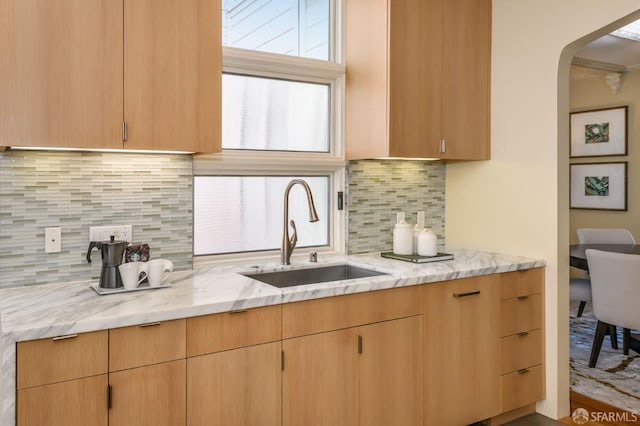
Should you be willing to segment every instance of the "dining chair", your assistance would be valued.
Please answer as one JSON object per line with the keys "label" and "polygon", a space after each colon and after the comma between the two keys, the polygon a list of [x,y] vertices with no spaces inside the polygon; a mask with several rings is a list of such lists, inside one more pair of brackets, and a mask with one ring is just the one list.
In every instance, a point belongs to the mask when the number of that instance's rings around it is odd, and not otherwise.
{"label": "dining chair", "polygon": [[[579,244],[596,244],[600,243],[623,244],[635,244],[635,240],[632,234],[627,229],[617,228],[578,228],[576,231],[577,239]],[[581,317],[587,302],[590,302],[592,298],[591,293],[591,285],[588,276],[580,278],[570,278],[570,300],[574,300],[580,301],[577,317]]]}
{"label": "dining chair", "polygon": [[586,254],[591,280],[593,316],[598,320],[588,367],[595,367],[606,332],[610,325],[618,326],[624,328],[623,339],[623,350],[627,356],[631,338],[630,330],[640,328],[640,255],[617,253],[591,249],[587,249]]}

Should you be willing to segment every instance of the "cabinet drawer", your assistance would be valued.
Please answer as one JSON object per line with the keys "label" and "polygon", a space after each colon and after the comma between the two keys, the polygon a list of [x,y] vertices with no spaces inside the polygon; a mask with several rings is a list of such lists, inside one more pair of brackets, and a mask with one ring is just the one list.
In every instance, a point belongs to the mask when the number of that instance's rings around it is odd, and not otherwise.
{"label": "cabinet drawer", "polygon": [[187,356],[194,356],[242,347],[280,340],[281,336],[281,304],[242,311],[216,314],[189,318],[187,320]]}
{"label": "cabinet drawer", "polygon": [[501,298],[506,299],[515,298],[521,296],[541,293],[544,280],[544,268],[536,268],[532,269],[510,272],[501,274]]}
{"label": "cabinet drawer", "polygon": [[542,363],[542,333],[540,329],[529,332],[525,332],[501,338],[501,374],[506,374],[528,367]]}
{"label": "cabinet drawer", "polygon": [[286,304],[282,306],[282,333],[284,339],[288,338],[344,328],[420,314],[422,302],[422,286],[408,286],[406,287],[311,300]]}
{"label": "cabinet drawer", "polygon": [[107,373],[108,337],[107,330],[94,332],[21,342],[17,343],[17,388],[19,389]]}
{"label": "cabinet drawer", "polygon": [[543,376],[543,370],[541,364],[524,370],[511,373],[501,377],[501,411],[506,412],[535,402],[544,399]]}
{"label": "cabinet drawer", "polygon": [[538,329],[540,329],[542,324],[542,302],[540,293],[528,296],[521,296],[518,298],[509,299],[501,301],[501,337],[507,336],[522,332]]}
{"label": "cabinet drawer", "polygon": [[185,358],[186,338],[185,319],[170,321],[158,322],[113,329],[109,331],[109,372]]}

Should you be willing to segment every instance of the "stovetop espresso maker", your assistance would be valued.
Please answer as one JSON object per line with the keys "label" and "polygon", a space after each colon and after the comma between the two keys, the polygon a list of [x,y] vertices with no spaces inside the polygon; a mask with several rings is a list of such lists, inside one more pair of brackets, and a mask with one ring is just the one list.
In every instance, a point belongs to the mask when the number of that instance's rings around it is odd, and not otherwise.
{"label": "stovetop espresso maker", "polygon": [[99,287],[104,288],[113,289],[123,287],[123,285],[118,266],[122,264],[123,258],[128,242],[124,241],[116,241],[114,236],[110,236],[110,241],[99,242],[95,241],[90,242],[86,258],[89,263],[91,263],[91,252],[93,248],[97,248],[101,250],[102,264]]}

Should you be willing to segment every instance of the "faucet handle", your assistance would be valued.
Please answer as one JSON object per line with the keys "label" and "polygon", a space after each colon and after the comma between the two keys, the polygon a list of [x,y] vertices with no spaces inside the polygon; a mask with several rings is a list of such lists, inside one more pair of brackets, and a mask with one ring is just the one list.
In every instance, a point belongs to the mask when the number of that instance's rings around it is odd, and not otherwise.
{"label": "faucet handle", "polygon": [[297,241],[297,231],[296,226],[294,220],[290,220],[290,226],[292,227],[293,231],[292,235],[290,238],[290,247],[291,251],[295,248]]}

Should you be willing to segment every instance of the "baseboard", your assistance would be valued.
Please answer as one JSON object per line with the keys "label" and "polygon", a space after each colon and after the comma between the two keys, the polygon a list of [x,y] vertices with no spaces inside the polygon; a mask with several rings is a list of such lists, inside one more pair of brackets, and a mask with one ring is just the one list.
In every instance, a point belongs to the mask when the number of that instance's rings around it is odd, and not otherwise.
{"label": "baseboard", "polygon": [[529,405],[504,413],[487,420],[488,421],[484,422],[487,426],[498,426],[536,412],[536,404],[534,403]]}

